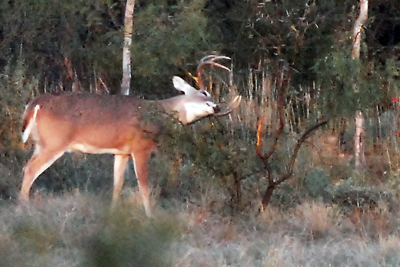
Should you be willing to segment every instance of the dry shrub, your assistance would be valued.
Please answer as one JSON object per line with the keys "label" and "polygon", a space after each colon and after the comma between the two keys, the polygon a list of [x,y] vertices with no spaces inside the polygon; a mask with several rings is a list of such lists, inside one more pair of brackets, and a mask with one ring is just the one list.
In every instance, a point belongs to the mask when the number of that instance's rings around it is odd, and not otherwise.
{"label": "dry shrub", "polygon": [[302,204],[297,206],[294,212],[293,217],[293,222],[291,222],[304,231],[303,233],[310,238],[316,239],[327,236],[329,230],[334,229],[341,219],[341,217],[336,206],[333,206],[322,203],[318,203],[314,202],[310,203],[306,202]]}
{"label": "dry shrub", "polygon": [[[141,194],[138,187],[133,187],[135,188],[125,188],[122,193],[121,196],[120,203],[124,203],[123,195],[127,195],[127,197],[126,201],[128,205],[134,205],[135,207],[142,208],[144,207],[142,195]],[[150,207],[154,210],[155,210],[157,205],[160,193],[160,189],[161,188],[157,187],[155,188],[151,188],[150,201]]]}
{"label": "dry shrub", "polygon": [[324,235],[328,234],[328,231],[335,229],[342,219],[342,217],[337,206],[318,202],[305,202],[288,211],[283,211],[273,207],[267,207],[265,211],[261,213],[257,221],[262,224],[266,228],[276,232],[284,232],[289,233],[293,236],[302,235],[308,238],[319,238],[321,234]]}
{"label": "dry shrub", "polygon": [[281,266],[282,267],[287,266],[291,266],[299,257],[303,249],[303,245],[297,240],[293,238],[287,236],[285,237],[281,238],[280,242],[272,244],[268,249],[266,253],[265,262],[264,266],[269,267]]}
{"label": "dry shrub", "polygon": [[307,141],[308,145],[313,148],[313,152],[311,155],[312,158],[311,161],[318,166],[328,169],[332,166],[332,162],[333,163],[344,166],[350,163],[350,160],[352,160],[352,154],[342,150],[340,146],[339,139],[339,133],[331,132],[327,131],[319,130]]}
{"label": "dry shrub", "polygon": [[394,235],[398,235],[400,232],[400,222],[398,219],[398,212],[391,210],[388,204],[384,201],[380,200],[377,205],[377,206],[370,209],[363,209],[359,207],[354,207],[344,222],[346,226],[355,230],[355,232],[365,235],[372,239],[377,240],[381,238],[389,237],[394,234]]}
{"label": "dry shrub", "polygon": [[187,211],[181,212],[181,216],[184,221],[186,222],[187,226],[188,229],[192,229],[197,226],[200,225],[208,220],[212,217],[212,214],[208,209],[191,204],[188,204],[188,209],[190,209],[190,212]]}
{"label": "dry shrub", "polygon": [[285,231],[288,229],[288,225],[290,221],[290,218],[286,212],[284,212],[277,208],[270,205],[270,206],[265,207],[267,208],[262,212],[261,212],[256,221],[265,227],[270,229],[274,229],[274,231]]}

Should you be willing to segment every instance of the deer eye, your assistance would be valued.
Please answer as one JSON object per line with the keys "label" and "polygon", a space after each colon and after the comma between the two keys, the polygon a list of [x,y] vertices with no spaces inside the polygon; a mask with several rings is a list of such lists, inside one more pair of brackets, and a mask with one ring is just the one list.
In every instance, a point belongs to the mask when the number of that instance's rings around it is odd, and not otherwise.
{"label": "deer eye", "polygon": [[208,92],[204,91],[201,91],[202,94],[207,97],[209,96]]}

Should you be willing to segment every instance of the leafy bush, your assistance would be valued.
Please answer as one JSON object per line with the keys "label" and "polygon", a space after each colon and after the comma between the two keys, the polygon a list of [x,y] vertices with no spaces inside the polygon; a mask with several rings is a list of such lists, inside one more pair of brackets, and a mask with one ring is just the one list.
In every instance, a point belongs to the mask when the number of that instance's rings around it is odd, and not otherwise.
{"label": "leafy bush", "polygon": [[180,231],[179,222],[170,216],[166,215],[158,217],[153,220],[145,219],[136,217],[132,217],[131,213],[121,209],[107,216],[100,231],[91,238],[87,246],[85,247],[87,258],[83,266],[103,267],[114,266],[118,267],[129,266],[172,266],[171,246],[174,239],[178,237]]}
{"label": "leafy bush", "polygon": [[304,189],[310,197],[314,198],[326,195],[326,190],[327,188],[330,184],[330,180],[328,176],[323,170],[319,169],[316,169],[308,173],[303,182],[303,185]]}
{"label": "leafy bush", "polygon": [[30,93],[36,89],[37,85],[37,79],[30,79],[26,77],[26,69],[24,60],[22,58],[18,60],[17,65],[8,64],[4,70],[0,75],[0,146],[16,148],[20,146],[20,139],[21,119],[24,108]]}

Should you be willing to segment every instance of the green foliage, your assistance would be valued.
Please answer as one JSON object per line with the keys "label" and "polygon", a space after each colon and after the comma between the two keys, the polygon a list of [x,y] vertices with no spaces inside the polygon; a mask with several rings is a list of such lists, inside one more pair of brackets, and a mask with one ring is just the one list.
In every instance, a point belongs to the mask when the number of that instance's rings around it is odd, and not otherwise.
{"label": "green foliage", "polygon": [[[152,94],[158,94],[165,95],[164,88],[166,84],[170,84],[171,74],[194,72],[196,66],[192,63],[204,56],[203,51],[212,50],[214,46],[210,42],[210,36],[207,30],[207,21],[203,11],[204,1],[189,1],[189,2],[167,7],[162,5],[150,4],[135,14],[134,27],[134,33],[132,47],[133,74],[134,78],[132,82],[138,93],[146,93],[145,89],[150,90]],[[192,64],[189,70],[185,68],[188,63]],[[177,68],[183,68],[181,71]],[[153,81],[149,84],[149,80]]]}
{"label": "green foliage", "polygon": [[31,155],[31,151],[26,151],[17,149],[9,148],[0,148],[0,198],[1,202],[6,202],[11,199],[15,199],[17,196],[21,187],[21,171],[22,167],[25,163],[30,155]]}
{"label": "green foliage", "polygon": [[[3,266],[30,266],[34,267],[45,266],[52,266],[56,265],[54,260],[49,260],[54,253],[69,249],[67,241],[62,234],[62,226],[60,220],[50,217],[42,212],[38,211],[33,212],[19,213],[14,211],[8,215],[15,216],[11,223],[7,222],[2,226],[8,230],[2,232],[0,236],[2,240],[1,244],[2,255],[0,258],[0,264]],[[9,207],[3,206],[2,209],[12,209]]]}
{"label": "green foliage", "polygon": [[216,4],[209,7],[210,24],[223,39],[224,49],[233,55],[241,69],[247,68],[249,64],[260,64],[269,68],[273,73],[278,71],[282,61],[288,62],[293,70],[293,84],[294,90],[298,90],[297,84],[310,82],[314,78],[316,73],[311,70],[314,60],[323,57],[334,43],[335,28],[342,26],[343,18],[351,7],[351,3],[340,1],[320,1],[312,3],[306,0],[300,1],[270,1],[263,3],[251,1],[234,1],[232,5],[225,10]]}
{"label": "green foliage", "polygon": [[[123,38],[123,17],[125,5],[123,2],[104,0],[82,0],[67,2],[51,0],[31,1],[17,1],[0,2],[0,29],[2,45],[0,49],[0,70],[6,63],[8,56],[17,59],[23,55],[27,69],[26,75],[38,79],[39,91],[62,89],[70,90],[75,74],[83,90],[91,90],[100,79],[112,93],[118,93],[122,69],[121,65]],[[133,44],[131,48],[133,79],[133,86],[138,94],[164,94],[163,88],[171,79],[165,80],[166,76],[170,77],[178,72],[194,71],[195,65],[186,70],[186,64],[192,64],[204,55],[204,51],[209,51],[213,49],[207,28],[207,20],[203,13],[204,1],[189,1],[171,5],[159,3],[137,4],[134,15],[134,29]],[[161,86],[160,90],[153,89]]]}
{"label": "green foliage", "polygon": [[[117,267],[128,266],[171,266],[172,258],[170,253],[171,249],[172,241],[179,236],[180,228],[177,220],[169,216],[165,216],[159,217],[153,220],[134,217],[125,210],[118,210],[107,217],[105,223],[99,232],[91,238],[90,245],[86,247],[88,259],[83,266],[103,267],[113,266]],[[133,207],[125,207],[130,209]]]}
{"label": "green foliage", "polygon": [[351,181],[342,184],[338,186],[333,186],[329,188],[330,201],[337,204],[345,210],[343,211],[351,211],[355,207],[359,208],[362,210],[370,210],[378,207],[380,202],[384,203],[391,210],[398,210],[399,207],[395,200],[396,198],[391,192],[383,191],[378,188],[370,187],[366,186],[362,187],[351,185]]}
{"label": "green foliage", "polygon": [[271,199],[271,203],[273,207],[274,206],[278,207],[282,210],[288,210],[288,209],[296,207],[297,205],[301,203],[301,198],[299,193],[298,190],[291,185],[287,183],[284,183],[275,190],[273,195]]}
{"label": "green foliage", "polygon": [[[113,165],[113,155],[90,155],[66,153],[46,170],[34,183],[31,192],[42,191],[58,193],[63,192],[68,192],[77,188],[87,192],[95,192],[98,194],[105,193],[105,195],[110,195],[112,191],[113,181],[113,173],[112,169]],[[127,186],[135,184],[132,180],[127,179]],[[26,161],[30,158],[28,157]]]}
{"label": "green foliage", "polygon": [[[226,128],[221,121],[210,118],[194,124],[182,126],[176,123],[171,123],[158,138],[158,152],[153,166],[150,171],[150,176],[157,177],[164,195],[171,195],[176,199],[201,199],[208,191],[218,192],[219,196],[214,200],[220,203],[211,203],[215,212],[226,212],[230,213],[243,208],[242,204],[254,197],[253,190],[257,190],[256,178],[251,172],[261,164],[256,158],[255,149],[251,149],[248,142],[252,140],[240,139],[240,131],[236,132]],[[247,179],[243,186],[247,189],[242,189],[242,179]]]}
{"label": "green foliage", "polygon": [[[321,96],[317,99],[324,114],[334,114],[338,119],[341,116],[353,116],[356,110],[361,110],[367,113],[378,104],[382,103],[397,91],[398,83],[390,72],[391,68],[385,69],[380,69],[379,66],[372,66],[363,64],[361,60],[351,58],[348,53],[338,50],[330,53],[327,57],[319,59],[315,65],[315,69],[318,73],[318,80],[321,85]],[[387,65],[391,65],[389,59]],[[350,47],[345,50],[349,51]]]}
{"label": "green foliage", "polygon": [[[112,13],[118,13],[112,5],[108,5],[109,1],[100,1],[82,0],[66,2],[53,0],[27,1],[18,1],[2,1],[0,5],[0,26],[2,37],[2,45],[1,49],[3,62],[8,57],[18,58],[23,55],[27,69],[27,75],[35,77],[40,81],[39,90],[49,87],[53,88],[61,85],[70,86],[72,79],[67,72],[66,60],[70,60],[80,79],[88,86],[89,78],[93,70],[105,74],[106,68],[108,77],[111,81],[121,71],[115,67],[121,56],[120,48],[123,38],[113,26],[116,22],[112,21]],[[105,61],[104,54],[111,55]]]}
{"label": "green foliage", "polygon": [[25,61],[21,58],[14,67],[11,63],[7,64],[4,70],[0,75],[0,146],[17,148],[15,147],[19,147],[20,139],[21,119],[25,103],[29,95],[37,86],[37,80],[26,77],[26,73],[27,69],[25,65]]}
{"label": "green foliage", "polygon": [[308,173],[303,182],[303,184],[304,188],[310,197],[315,198],[317,197],[326,195],[326,190],[330,184],[330,180],[328,176],[323,170],[319,169],[316,169]]}

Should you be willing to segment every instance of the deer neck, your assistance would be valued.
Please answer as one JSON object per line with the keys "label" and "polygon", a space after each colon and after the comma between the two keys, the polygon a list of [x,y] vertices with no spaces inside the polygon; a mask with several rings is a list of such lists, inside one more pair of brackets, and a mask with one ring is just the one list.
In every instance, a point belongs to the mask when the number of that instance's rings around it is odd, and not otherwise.
{"label": "deer neck", "polygon": [[164,112],[175,117],[177,119],[183,124],[191,123],[189,122],[186,115],[186,110],[184,98],[183,96],[177,96],[171,98],[162,100],[154,101],[156,104],[162,108]]}

